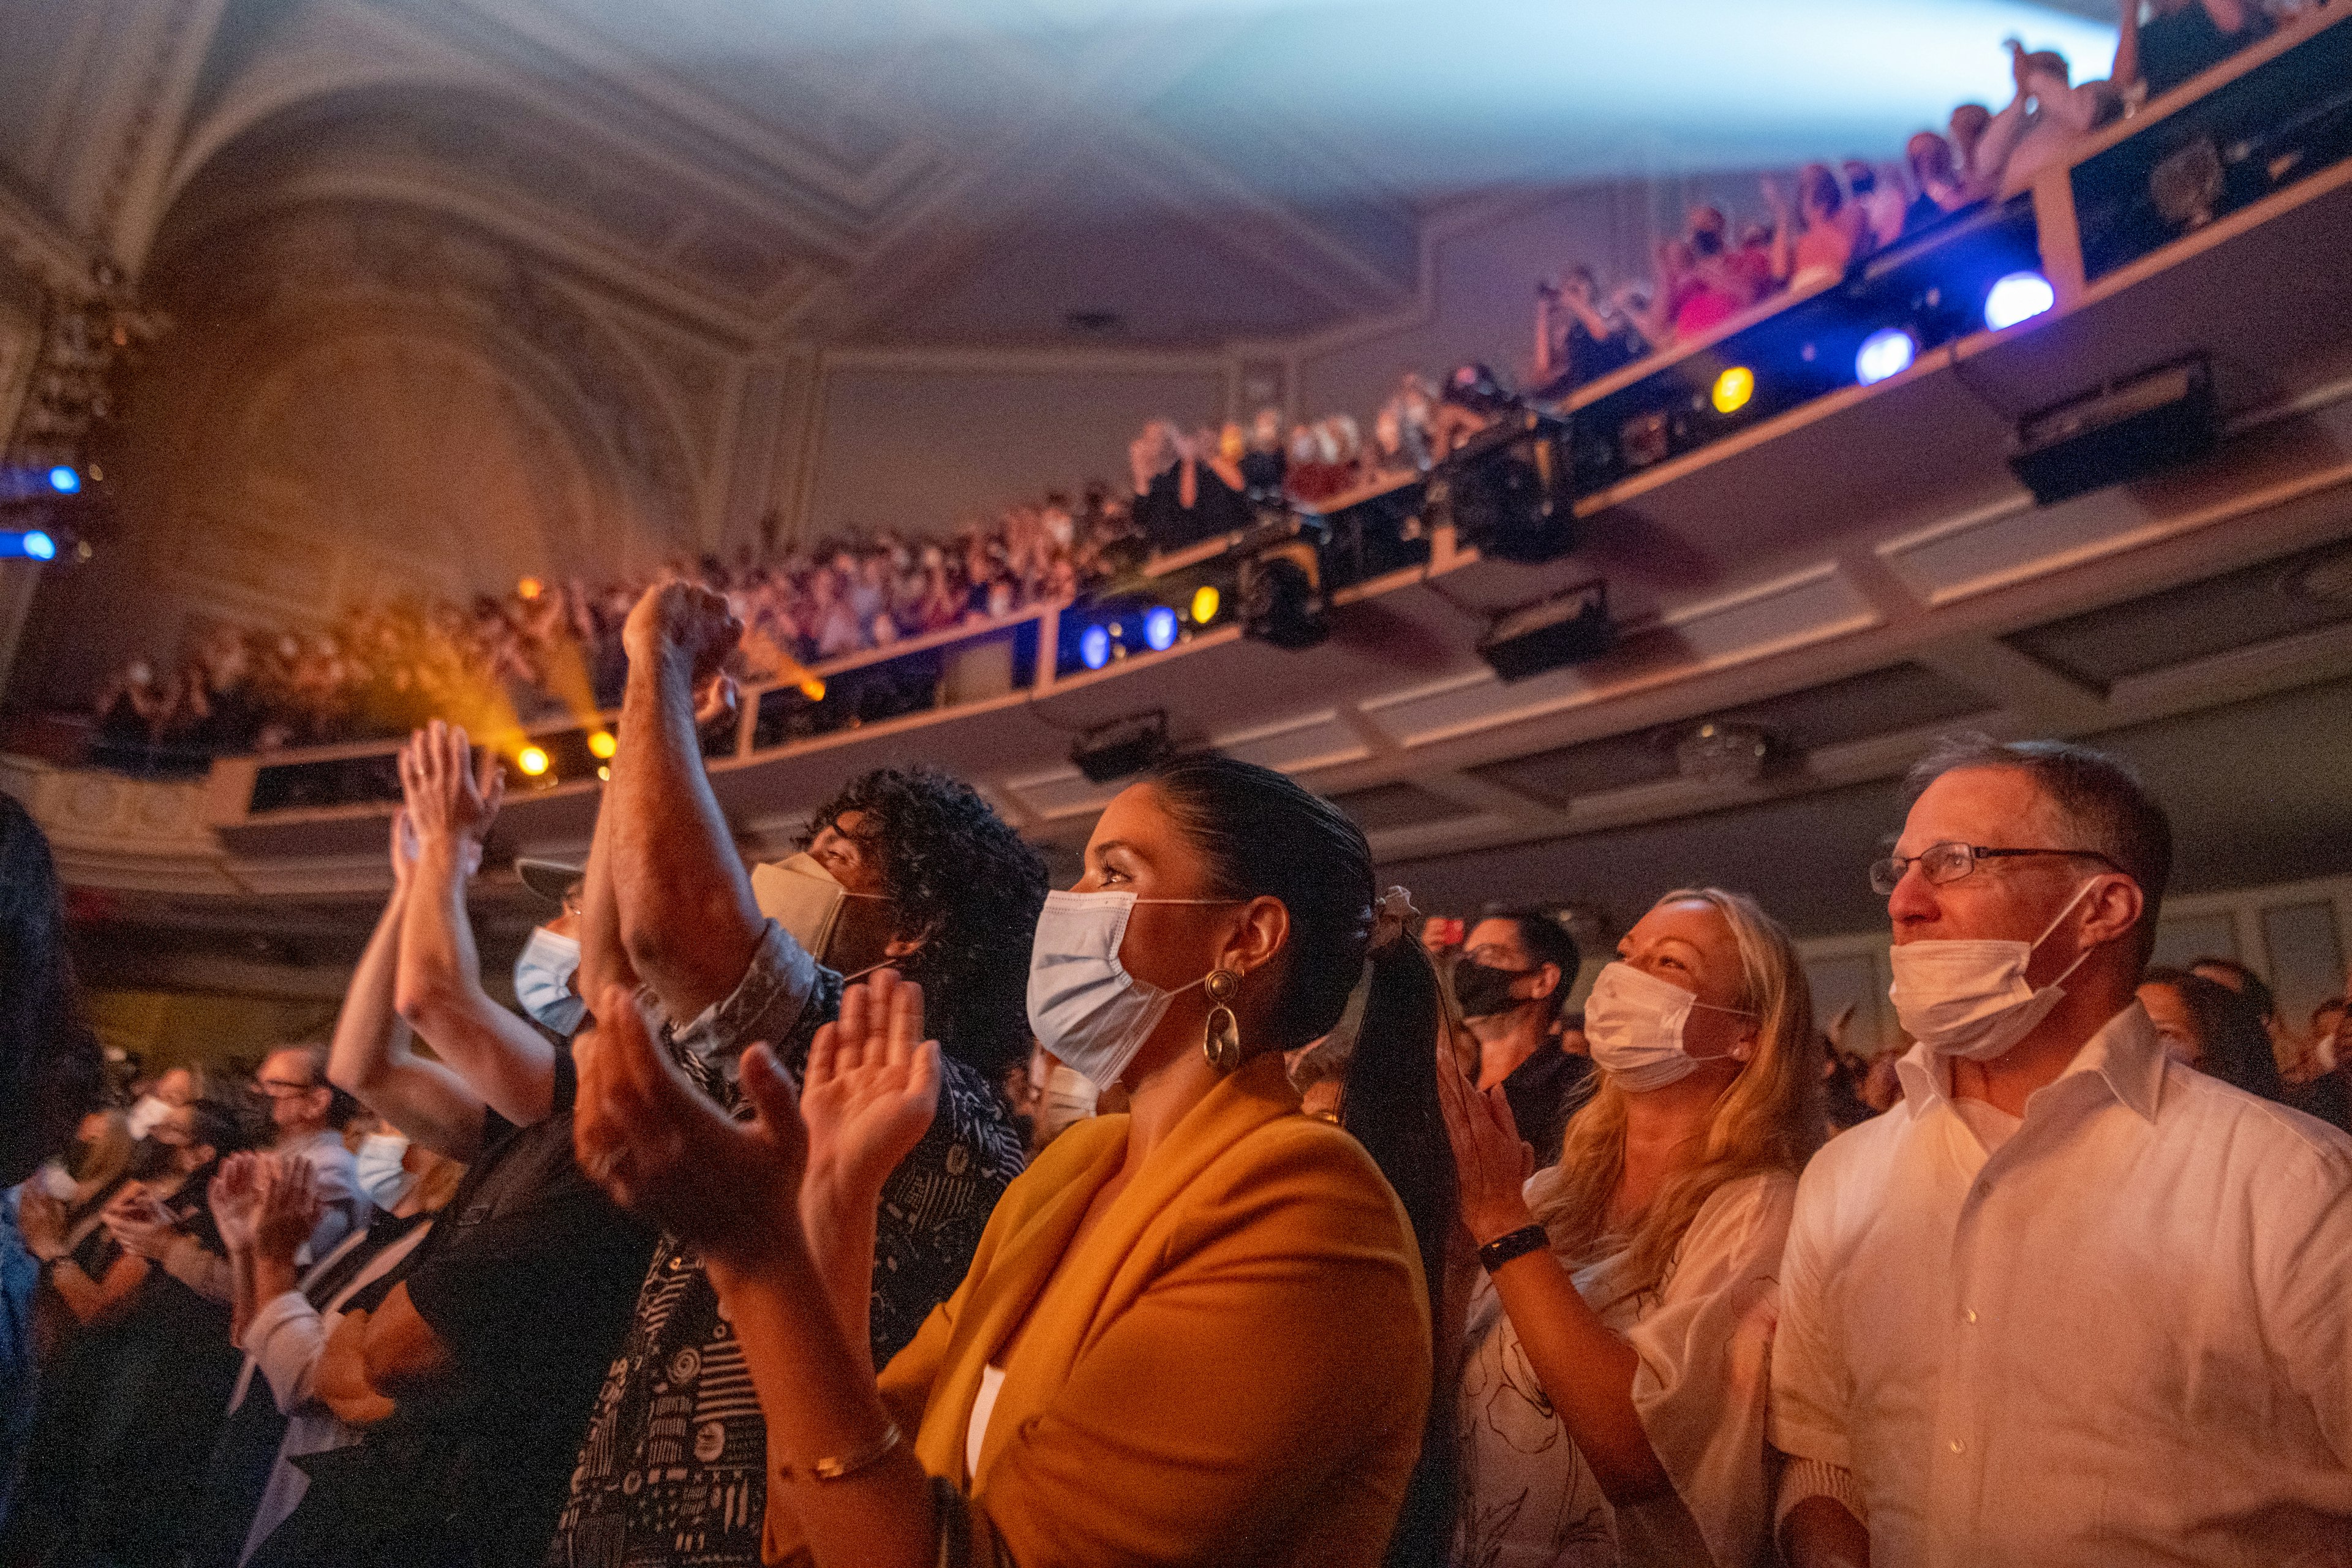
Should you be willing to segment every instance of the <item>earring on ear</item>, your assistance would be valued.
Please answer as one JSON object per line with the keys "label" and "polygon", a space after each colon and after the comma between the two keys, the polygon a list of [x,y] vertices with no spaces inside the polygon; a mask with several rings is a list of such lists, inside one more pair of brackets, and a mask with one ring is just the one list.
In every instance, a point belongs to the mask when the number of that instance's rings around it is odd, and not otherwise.
{"label": "earring on ear", "polygon": [[1212,1005],[1206,1022],[1202,1047],[1206,1060],[1219,1073],[1229,1073],[1242,1064],[1243,1051],[1236,1019],[1229,1005],[1238,992],[1239,975],[1219,967],[1203,981],[1204,991]]}

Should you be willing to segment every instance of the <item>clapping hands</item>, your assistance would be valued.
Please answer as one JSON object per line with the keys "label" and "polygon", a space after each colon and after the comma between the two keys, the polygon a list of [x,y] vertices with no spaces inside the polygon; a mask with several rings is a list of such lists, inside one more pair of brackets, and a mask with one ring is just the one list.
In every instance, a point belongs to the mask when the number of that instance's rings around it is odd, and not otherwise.
{"label": "clapping hands", "polygon": [[1482,1245],[1532,1223],[1532,1215],[1522,1192],[1534,1166],[1533,1148],[1521,1140],[1502,1086],[1481,1091],[1465,1073],[1442,1026],[1436,1068],[1439,1100],[1456,1165],[1461,1220],[1474,1239]]}
{"label": "clapping hands", "polygon": [[[397,758],[408,824],[425,848],[448,845],[459,851],[467,876],[479,867],[484,843],[504,798],[505,770],[488,748],[475,755],[465,729],[437,720],[414,733]],[[394,823],[395,876],[400,854],[400,826]]]}
{"label": "clapping hands", "polygon": [[845,992],[839,1018],[818,1032],[811,1049],[804,1090],[797,1095],[771,1047],[755,1044],[740,1058],[740,1083],[753,1115],[735,1121],[692,1084],[663,1050],[647,1005],[624,987],[607,987],[596,1008],[596,1026],[574,1045],[581,1079],[573,1137],[581,1166],[619,1203],[646,1215],[697,1249],[717,1272],[758,1273],[840,1234],[845,1217],[871,1217],[885,1180],[923,1137],[936,1111],[940,1076],[939,1044],[921,1038],[922,990],[887,970]]}
{"label": "clapping hands", "polygon": [[936,1113],[940,1083],[939,1042],[922,1039],[923,994],[921,986],[883,968],[867,983],[845,990],[838,1019],[820,1028],[812,1045],[800,1108],[808,1131],[808,1163],[801,1200],[803,1220],[812,1237],[836,1228],[839,1220],[871,1216],[886,1180],[922,1139]]}

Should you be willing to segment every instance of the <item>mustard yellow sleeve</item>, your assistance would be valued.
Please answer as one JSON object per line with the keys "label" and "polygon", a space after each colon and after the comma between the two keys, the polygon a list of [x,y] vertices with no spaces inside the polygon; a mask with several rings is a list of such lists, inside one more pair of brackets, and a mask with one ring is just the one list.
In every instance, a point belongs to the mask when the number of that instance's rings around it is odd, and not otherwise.
{"label": "mustard yellow sleeve", "polygon": [[1005,1442],[968,1505],[973,1563],[1013,1562],[1024,1568],[1113,1568],[1262,1561],[1378,1564],[1418,1451],[1431,1384],[1430,1328],[1419,1263],[1402,1212],[1362,1151],[1338,1131],[1303,1121],[1186,1192],[1187,1213],[1150,1284],[1091,1340],[1059,1393]]}

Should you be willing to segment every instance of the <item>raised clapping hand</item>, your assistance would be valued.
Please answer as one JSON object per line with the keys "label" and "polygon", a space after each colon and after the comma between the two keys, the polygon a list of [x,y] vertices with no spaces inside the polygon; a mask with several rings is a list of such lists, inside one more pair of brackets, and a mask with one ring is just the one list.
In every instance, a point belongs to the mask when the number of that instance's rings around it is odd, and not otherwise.
{"label": "raised clapping hand", "polygon": [[623,1205],[647,1216],[700,1253],[715,1272],[759,1273],[803,1246],[796,1203],[808,1152],[807,1135],[790,1081],[768,1045],[753,1045],[740,1060],[740,1084],[755,1114],[748,1121],[735,1122],[686,1078],[657,1043],[657,1027],[646,1004],[625,986],[610,985],[593,1002],[594,1025],[573,1043],[580,1086],[573,1121],[575,1153],[583,1171]]}
{"label": "raised clapping hand", "polygon": [[226,1157],[207,1186],[207,1203],[224,1243],[230,1250],[249,1249],[254,1246],[256,1215],[259,1212],[270,1156],[243,1151]]}
{"label": "raised clapping hand", "polygon": [[317,1185],[315,1168],[306,1160],[291,1155],[263,1157],[264,1169],[253,1218],[253,1244],[257,1253],[290,1264],[316,1228],[325,1207]]}
{"label": "raised clapping hand", "polygon": [[1501,1085],[1481,1092],[1465,1074],[1442,1028],[1436,1072],[1441,1107],[1456,1164],[1461,1219],[1475,1242],[1483,1245],[1534,1222],[1522,1191],[1534,1167],[1533,1149],[1521,1140]]}
{"label": "raised clapping hand", "polygon": [[870,1219],[887,1178],[923,1138],[936,1113],[940,1076],[939,1043],[923,1039],[922,987],[885,968],[845,992],[838,1018],[819,1030],[813,1042],[800,1103],[808,1140],[807,1165],[800,1209],[809,1236],[832,1230],[831,1216],[860,1210]]}
{"label": "raised clapping hand", "polygon": [[124,1250],[152,1260],[160,1259],[178,1233],[177,1226],[161,1205],[141,1184],[131,1183],[107,1205],[101,1218],[109,1233]]}
{"label": "raised clapping hand", "polygon": [[482,847],[504,798],[505,770],[488,748],[475,757],[464,729],[436,720],[415,734],[399,754],[399,768],[408,821],[422,846],[454,845],[464,854],[467,875],[479,867]]}
{"label": "raised clapping hand", "polygon": [[[422,847],[407,809],[404,806],[395,810],[391,825],[389,838],[389,858],[393,872],[395,891],[404,890],[412,880]],[[401,760],[405,792],[405,754],[404,751]]]}

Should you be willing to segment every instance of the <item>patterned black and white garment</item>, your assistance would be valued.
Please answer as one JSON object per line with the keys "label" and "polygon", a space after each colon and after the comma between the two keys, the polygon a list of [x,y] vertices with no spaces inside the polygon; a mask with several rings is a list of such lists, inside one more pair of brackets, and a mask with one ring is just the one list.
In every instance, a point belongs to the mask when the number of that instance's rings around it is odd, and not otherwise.
{"label": "patterned black and white garment", "polygon": [[[761,1562],[766,1474],[765,1431],[747,1365],[702,1266],[691,1249],[666,1236],[656,1248],[630,1331],[601,1390],[549,1558],[550,1568],[623,1568],[623,1564],[755,1565]],[[922,1141],[891,1176],[881,1197],[871,1310],[871,1345],[876,1367],[885,1365],[961,1282],[995,1202],[1024,1165],[1024,1145],[1002,1096],[975,1068],[944,1056],[938,1112]],[[738,992],[672,1037],[672,1054],[704,1089],[740,1118],[751,1113],[734,1080],[737,1060],[751,1042],[771,1039],[797,1087],[816,1030],[838,1014],[843,978],[815,963],[772,922]]]}

